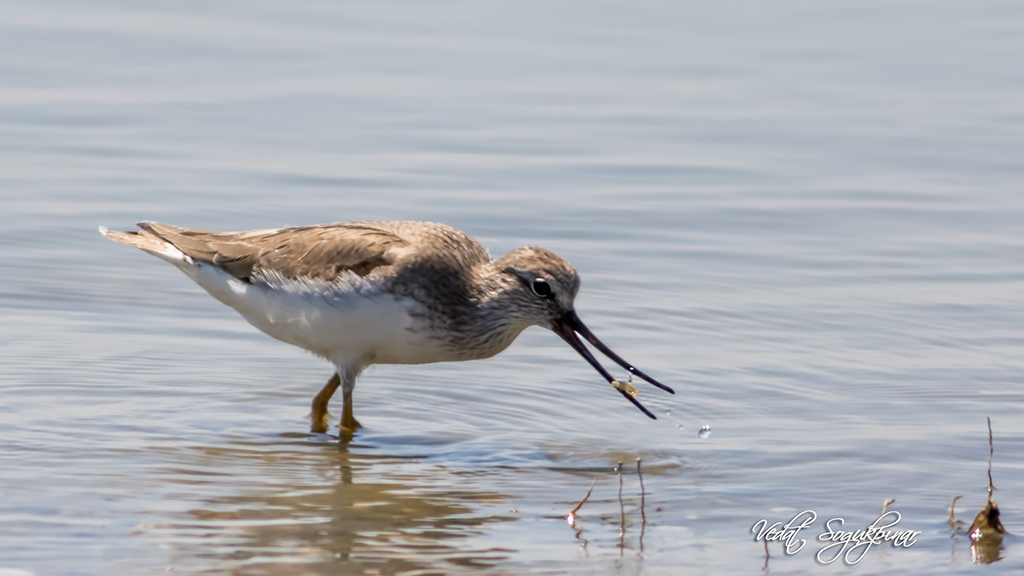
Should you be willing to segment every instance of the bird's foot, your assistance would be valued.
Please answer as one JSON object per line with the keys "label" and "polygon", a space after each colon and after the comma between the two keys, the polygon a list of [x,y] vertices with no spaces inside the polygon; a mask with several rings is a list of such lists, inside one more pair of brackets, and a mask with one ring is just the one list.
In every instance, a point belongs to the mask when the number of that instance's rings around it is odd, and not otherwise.
{"label": "bird's foot", "polygon": [[329,426],[328,422],[329,414],[325,411],[318,414],[315,413],[310,415],[311,425],[311,432],[321,434],[327,433]]}
{"label": "bird's foot", "polygon": [[361,427],[358,421],[355,420],[353,416],[348,418],[343,418],[341,423],[339,425],[339,441],[343,443],[348,443],[352,441],[355,435],[357,429]]}
{"label": "bird's foot", "polygon": [[342,421],[339,425],[339,429],[343,432],[351,434],[355,433],[357,429],[363,427],[354,417],[349,419],[342,419]]}

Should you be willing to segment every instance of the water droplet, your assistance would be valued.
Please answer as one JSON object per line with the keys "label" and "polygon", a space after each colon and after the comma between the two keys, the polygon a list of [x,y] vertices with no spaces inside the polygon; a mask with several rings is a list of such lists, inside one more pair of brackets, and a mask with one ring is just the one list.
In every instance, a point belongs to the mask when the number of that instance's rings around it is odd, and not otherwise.
{"label": "water droplet", "polygon": [[670,416],[671,414],[671,410],[666,410],[665,413],[666,416]]}
{"label": "water droplet", "polygon": [[706,439],[710,437],[711,433],[711,427],[708,425],[703,425],[698,434],[698,438],[702,439]]}
{"label": "water droplet", "polygon": [[678,429],[682,429],[684,427],[683,424],[679,423],[681,424],[677,424],[676,426]]}

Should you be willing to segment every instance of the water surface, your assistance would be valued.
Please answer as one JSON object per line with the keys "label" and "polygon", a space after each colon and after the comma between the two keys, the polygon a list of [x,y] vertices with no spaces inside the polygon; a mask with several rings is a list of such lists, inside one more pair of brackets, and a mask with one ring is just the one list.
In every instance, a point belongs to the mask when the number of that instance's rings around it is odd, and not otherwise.
{"label": "water surface", "polygon": [[[966,573],[975,570],[968,539],[951,535],[946,522],[952,496],[964,493],[957,514],[969,521],[986,499],[987,415],[993,421],[995,494],[1009,532],[1024,535],[1024,194],[1024,9],[1012,2],[616,4],[219,3],[11,2],[0,9],[0,400],[0,574],[294,573],[396,573],[752,574],[765,567],[764,547],[750,531],[759,519],[787,520],[806,508],[818,512],[806,550],[788,556],[773,542],[767,570],[774,573]],[[641,384],[641,398],[660,418],[648,421],[551,332],[531,328],[506,352],[485,362],[373,368],[360,379],[355,408],[366,429],[349,445],[308,431],[309,400],[330,375],[328,364],[261,334],[165,263],[99,237],[96,226],[127,229],[143,218],[203,229],[232,230],[360,219],[429,219],[462,228],[497,256],[521,244],[543,245],[573,262],[584,278],[577,309],[592,329],[622,355],[678,391],[673,397]],[[921,531],[912,548],[874,550],[854,566],[817,564],[815,538],[830,517],[866,527],[891,497],[906,529]],[[992,569],[1009,573],[1024,568],[1022,545],[1010,536]],[[597,479],[573,529],[563,519]],[[642,501],[636,459],[643,458],[645,492]],[[616,463],[624,462],[621,508]]]}

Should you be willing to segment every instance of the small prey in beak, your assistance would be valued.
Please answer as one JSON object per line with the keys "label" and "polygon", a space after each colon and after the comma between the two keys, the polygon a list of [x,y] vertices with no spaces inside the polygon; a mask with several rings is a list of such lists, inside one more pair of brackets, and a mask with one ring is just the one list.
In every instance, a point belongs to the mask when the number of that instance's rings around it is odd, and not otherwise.
{"label": "small prey in beak", "polygon": [[580,336],[632,375],[636,376],[665,391],[674,394],[673,389],[657,381],[621,358],[597,338],[583,323],[574,310],[570,309],[561,316],[551,321],[551,329],[570,345],[574,349],[589,363],[621,394],[651,419],[656,419],[656,416],[635,398],[635,387],[625,386],[614,378],[595,358],[580,338]]}

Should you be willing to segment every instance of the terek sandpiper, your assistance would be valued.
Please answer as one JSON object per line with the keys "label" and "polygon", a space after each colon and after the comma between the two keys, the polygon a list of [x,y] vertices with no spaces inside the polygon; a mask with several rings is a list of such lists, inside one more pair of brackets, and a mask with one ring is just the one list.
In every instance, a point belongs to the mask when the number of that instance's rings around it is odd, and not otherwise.
{"label": "terek sandpiper", "polygon": [[413,364],[488,358],[504,350],[526,328],[534,325],[551,329],[589,362],[612,386],[650,418],[656,417],[636,399],[633,384],[616,381],[589,352],[579,335],[627,371],[670,393],[675,393],[623,360],[606,346],[582,322],[572,306],[581,281],[575,269],[562,258],[540,247],[520,247],[494,261],[477,241],[450,226],[424,222],[356,222],[238,232],[213,233],[142,221],[138,231],[120,232],[99,228],[105,237],[141,249],[174,265],[219,301],[239,312],[253,326],[275,338],[302,348],[331,362],[337,371],[312,401],[312,431],[327,432],[328,402],[340,384],[345,402],[339,428],[350,435],[359,425],[353,414],[352,396],[358,374],[370,364]]}

